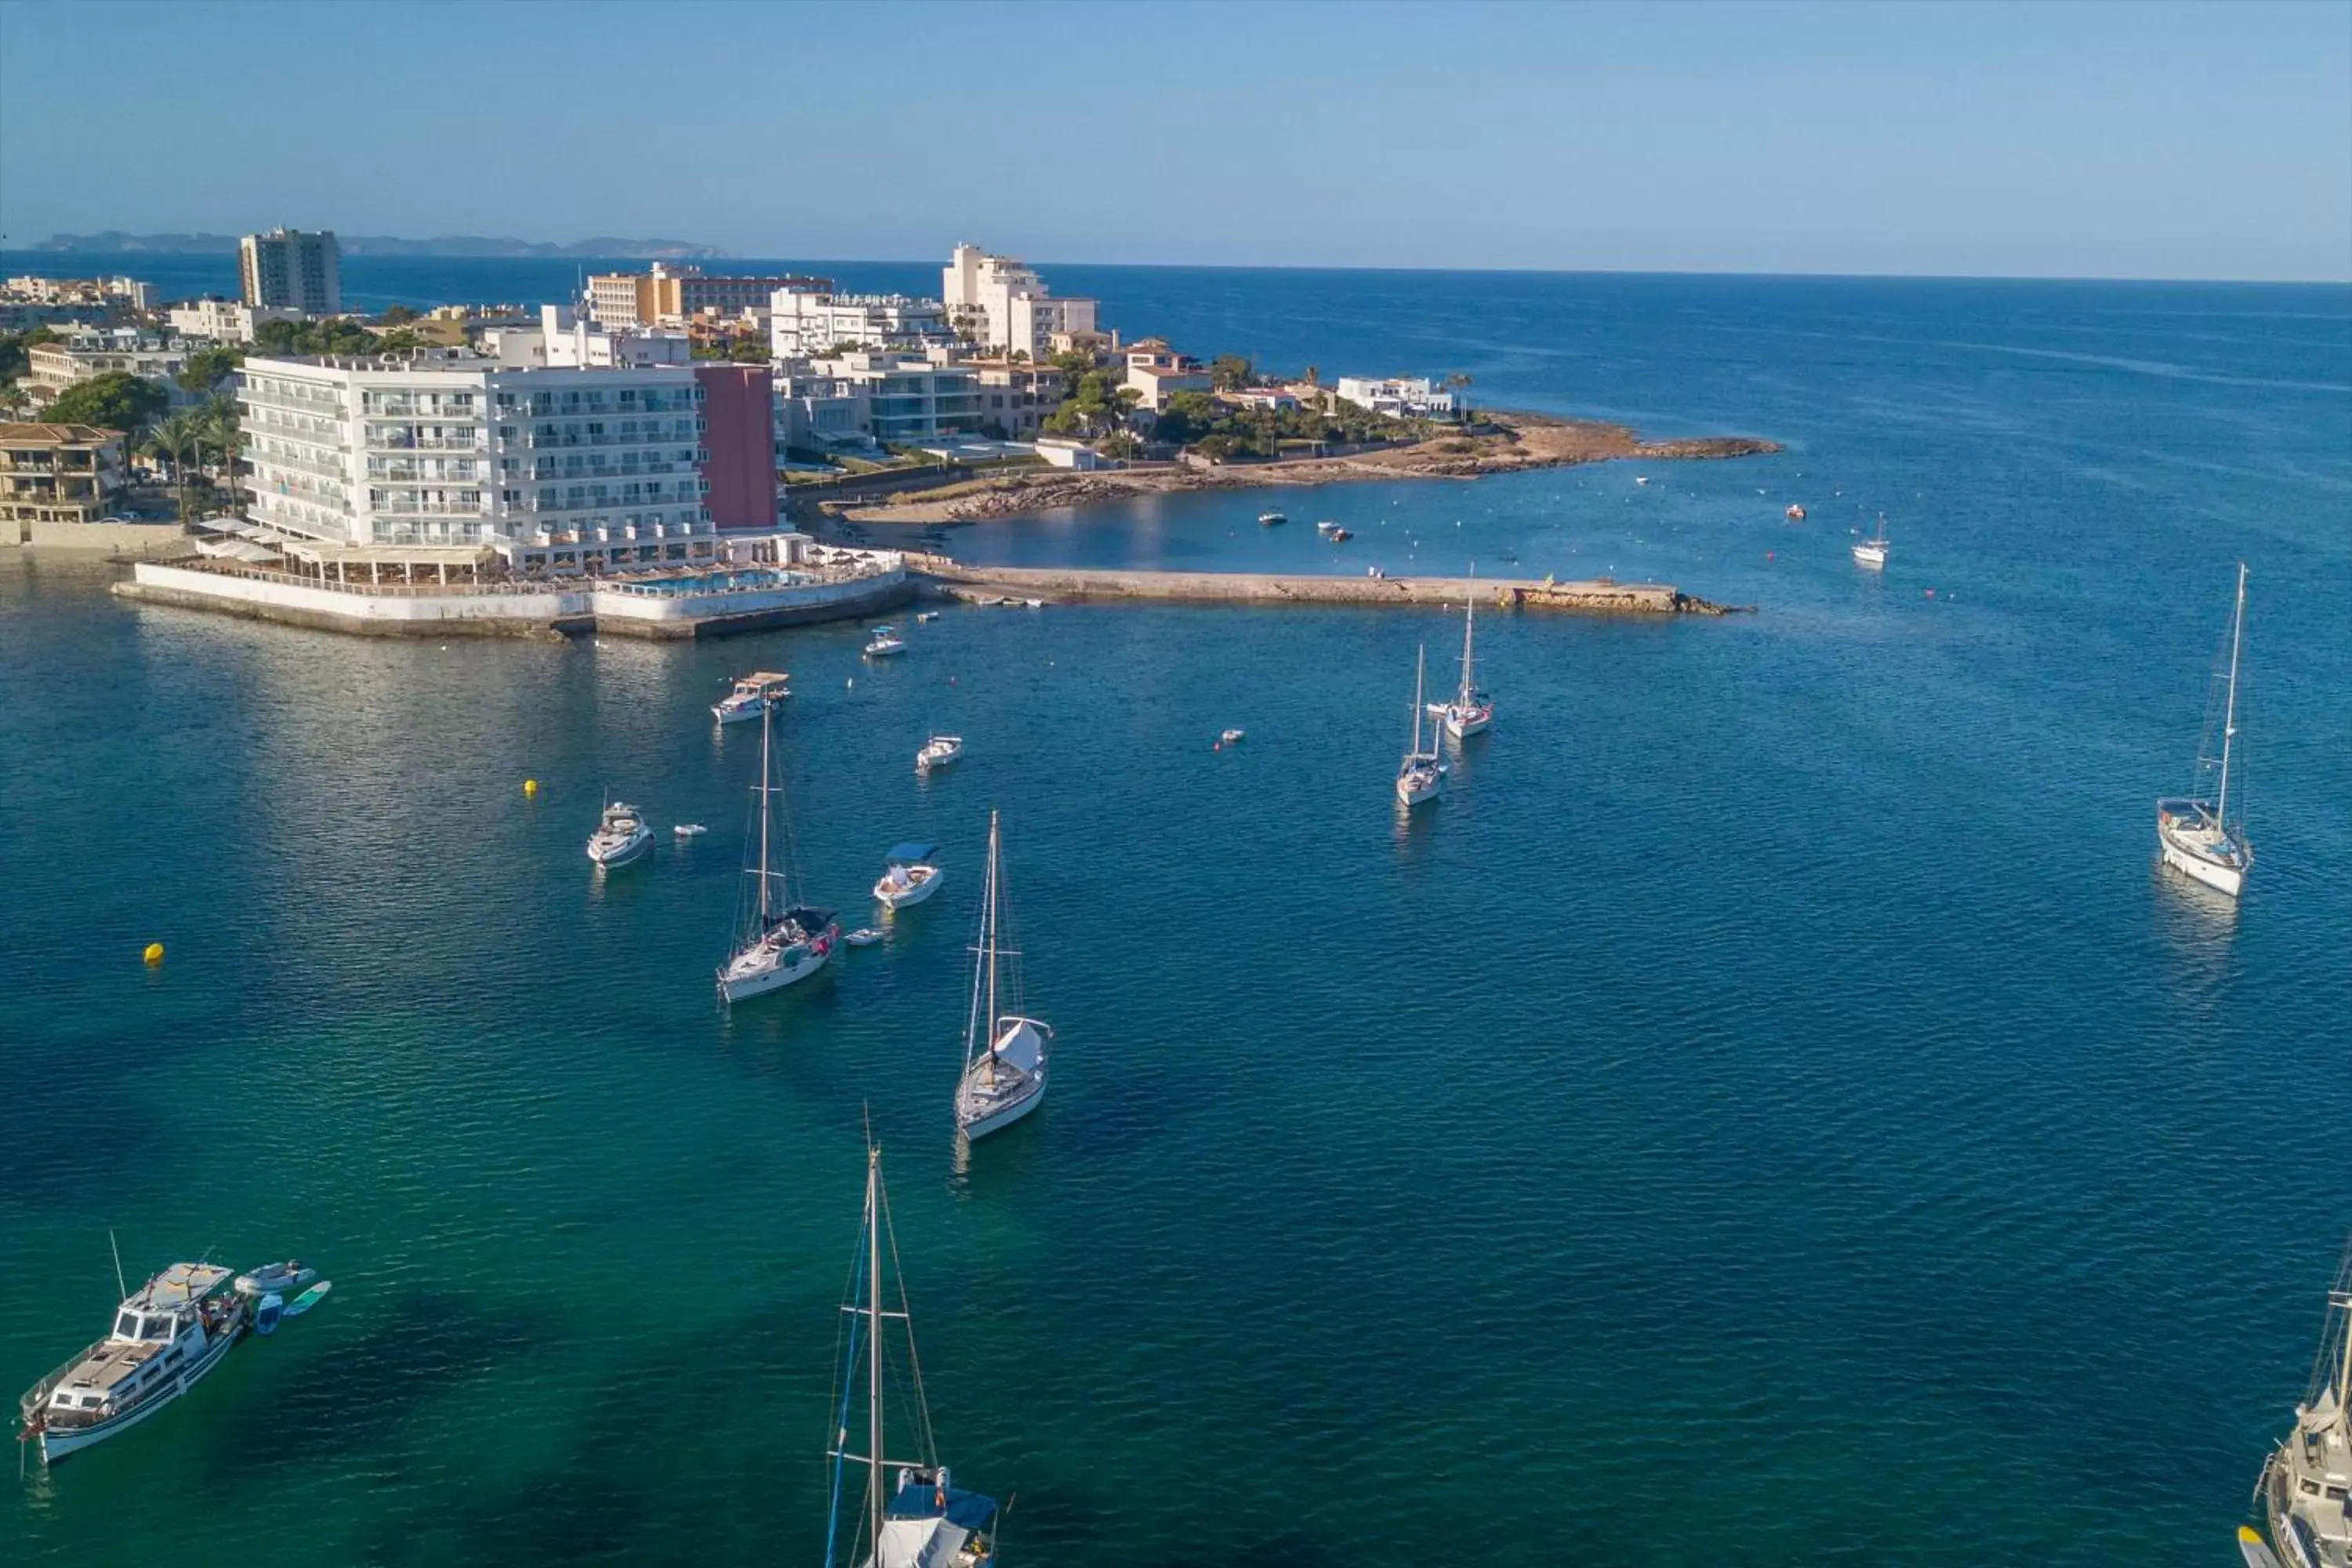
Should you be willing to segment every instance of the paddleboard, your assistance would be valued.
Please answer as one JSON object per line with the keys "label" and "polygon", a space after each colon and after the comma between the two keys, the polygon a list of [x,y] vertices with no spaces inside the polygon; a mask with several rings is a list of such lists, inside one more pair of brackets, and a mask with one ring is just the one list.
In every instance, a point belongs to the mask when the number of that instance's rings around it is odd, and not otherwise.
{"label": "paddleboard", "polygon": [[328,1294],[331,1288],[331,1281],[322,1281],[309,1289],[284,1308],[282,1316],[286,1318],[297,1317],[308,1311]]}

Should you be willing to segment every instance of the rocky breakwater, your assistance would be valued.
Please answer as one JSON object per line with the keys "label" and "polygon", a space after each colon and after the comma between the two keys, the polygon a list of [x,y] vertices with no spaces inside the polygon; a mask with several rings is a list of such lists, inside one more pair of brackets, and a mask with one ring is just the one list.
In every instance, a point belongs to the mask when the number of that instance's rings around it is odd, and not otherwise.
{"label": "rocky breakwater", "polygon": [[1471,596],[1501,608],[1634,616],[1723,615],[1732,611],[1665,584],[1588,581],[1522,581],[1436,577],[1289,576],[1271,574],[965,566],[941,555],[909,556],[909,569],[934,593],[977,603],[1034,599],[1061,602],[1107,600],[1260,605],[1416,606],[1457,610]]}

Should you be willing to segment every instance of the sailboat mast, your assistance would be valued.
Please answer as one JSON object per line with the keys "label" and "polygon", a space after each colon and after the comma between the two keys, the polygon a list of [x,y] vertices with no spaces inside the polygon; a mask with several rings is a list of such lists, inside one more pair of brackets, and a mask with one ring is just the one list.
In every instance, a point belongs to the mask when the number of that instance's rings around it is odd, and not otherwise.
{"label": "sailboat mast", "polygon": [[1000,863],[1000,829],[998,814],[992,810],[992,817],[983,937],[987,979],[987,1008],[982,1048],[986,1051],[991,1082],[994,1082],[994,1047],[998,1019],[998,910]]}
{"label": "sailboat mast", "polygon": [[2240,564],[2233,624],[2230,675],[2221,758],[2220,792],[2216,808],[2216,824],[2226,830],[2227,817],[2226,813],[2232,746],[2235,731],[2235,700],[2238,682],[2247,570],[2242,561]]}
{"label": "sailboat mast", "polygon": [[1473,701],[1475,690],[1473,637],[1475,624],[1475,563],[1471,570],[1473,584],[1465,595],[1465,643],[1462,662],[1461,689],[1457,700],[1466,709]]}
{"label": "sailboat mast", "polygon": [[1412,706],[1412,753],[1417,757],[1421,752],[1421,727],[1424,702],[1425,644],[1417,648],[1416,668],[1416,691]]}
{"label": "sailboat mast", "polygon": [[759,910],[761,937],[766,936],[771,910],[770,888],[770,836],[772,770],[771,763],[773,705],[772,700],[763,702],[759,812],[760,817]]}
{"label": "sailboat mast", "polygon": [[881,1563],[880,1536],[885,1514],[882,1380],[882,1297],[880,1279],[880,1205],[878,1200],[878,1146],[870,1146],[866,1202],[867,1210],[869,1434],[868,1440],[870,1542],[873,1563]]}

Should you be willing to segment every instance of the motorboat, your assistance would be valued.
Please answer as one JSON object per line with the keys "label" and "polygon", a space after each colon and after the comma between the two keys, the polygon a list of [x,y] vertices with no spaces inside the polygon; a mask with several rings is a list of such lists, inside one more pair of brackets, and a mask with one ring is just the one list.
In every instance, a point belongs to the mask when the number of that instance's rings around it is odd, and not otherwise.
{"label": "motorboat", "polygon": [[907,644],[898,634],[896,627],[891,626],[878,626],[873,628],[872,636],[863,650],[865,657],[880,658],[899,655],[906,651]]}
{"label": "motorboat", "polygon": [[1337,521],[1330,520],[1318,521],[1316,526],[1318,532],[1328,537],[1338,531],[1340,526]]}
{"label": "motorboat", "polygon": [[1422,722],[1426,706],[1423,677],[1424,655],[1417,655],[1416,691],[1412,709],[1412,737],[1410,748],[1401,760],[1395,784],[1397,797],[1407,808],[1418,805],[1436,796],[1442,791],[1447,771],[1433,744],[1424,751],[1422,739]]}
{"label": "motorboat", "polygon": [[1220,739],[1221,744],[1227,746],[1236,745],[1245,739],[1245,731],[1240,728],[1232,728],[1223,731]]}
{"label": "motorboat", "polygon": [[845,933],[843,939],[848,945],[859,947],[870,946],[881,942],[887,934],[879,928],[865,927]]}
{"label": "motorboat", "polygon": [[1883,513],[1879,516],[1879,526],[1875,535],[1867,539],[1857,539],[1852,547],[1853,559],[1859,564],[1874,568],[1884,568],[1887,562],[1890,542],[1886,536],[1885,517]]}
{"label": "motorboat", "polygon": [[616,801],[607,805],[603,812],[599,828],[586,840],[586,854],[594,863],[608,868],[630,862],[644,852],[652,841],[652,832],[636,807]]}
{"label": "motorboat", "polygon": [[685,838],[701,836],[708,831],[707,826],[700,824],[679,824],[673,826],[673,833],[677,837]]}
{"label": "motorboat", "polygon": [[929,624],[934,622],[940,618],[940,611],[919,611],[916,618],[919,624]]}
{"label": "motorboat", "polygon": [[1486,730],[1493,721],[1494,700],[1475,685],[1474,656],[1475,590],[1465,600],[1465,633],[1460,668],[1460,684],[1452,701],[1430,705],[1430,712],[1437,718],[1445,733],[1457,742]]}
{"label": "motorboat", "polygon": [[1346,542],[1354,537],[1353,531],[1344,527],[1335,526],[1327,533],[1327,538],[1333,542]]}
{"label": "motorboat", "polygon": [[894,847],[886,857],[886,870],[872,889],[876,900],[893,911],[924,901],[936,891],[945,873],[933,863],[938,846],[926,842],[908,842]]}
{"label": "motorboat", "polygon": [[840,931],[831,910],[793,900],[788,831],[781,835],[787,847],[781,868],[773,851],[777,798],[783,793],[775,781],[772,755],[773,709],[763,714],[756,825],[747,847],[746,877],[750,884],[739,920],[736,940],[727,962],[716,973],[719,997],[730,1005],[803,981],[825,966],[838,940]]}
{"label": "motorboat", "polygon": [[1636,476],[1634,481],[1637,487],[1646,487],[1652,482],[1648,476]]}
{"label": "motorboat", "polygon": [[999,816],[992,811],[981,927],[968,1019],[964,1069],[954,1106],[958,1129],[970,1142],[1000,1131],[1034,1111],[1045,1092],[1051,1026],[1022,1013],[1020,952],[1004,944],[1003,915],[1003,884]]}
{"label": "motorboat", "polygon": [[121,1298],[110,1333],[42,1379],[20,1398],[23,1440],[36,1444],[45,1463],[51,1463],[130,1428],[157,1413],[214,1369],[250,1326],[253,1299],[222,1288],[232,1282],[233,1269],[206,1263],[181,1262],[148,1279],[140,1291]]}
{"label": "motorboat", "polygon": [[[842,1382],[826,1456],[831,1464],[828,1541],[839,1542],[842,1562],[864,1568],[993,1568],[999,1509],[994,1500],[955,1485],[947,1466],[940,1462],[922,1378],[913,1378],[910,1412],[899,1389],[885,1387],[890,1367],[918,1365],[906,1287],[880,1169],[881,1151],[869,1142],[864,1212],[849,1292],[840,1310],[846,1327]],[[886,1409],[898,1404],[906,1431],[893,1438]],[[888,1458],[892,1450],[919,1454],[913,1458]],[[903,1338],[903,1354],[885,1341]],[[865,1395],[861,1411],[856,1392],[862,1383]]]}
{"label": "motorboat", "polygon": [[2242,1526],[2239,1540],[2245,1563],[2267,1568],[2346,1568],[2352,1562],[2352,1247],[2348,1248],[2329,1295],[2320,1346],[2306,1396],[2296,1407],[2294,1426],[2268,1458],[2255,1489],[2269,1537],[2266,1550],[2261,1533]]}
{"label": "motorboat", "polygon": [[1807,515],[1806,510],[1801,504],[1791,504],[1785,509],[1784,516],[1788,521],[1805,521]]}
{"label": "motorboat", "polygon": [[961,757],[963,747],[962,737],[933,733],[919,751],[916,762],[918,770],[923,772],[951,763]]}
{"label": "motorboat", "polygon": [[712,712],[721,724],[757,720],[772,704],[787,700],[791,694],[785,684],[789,678],[785,672],[761,671],[737,679],[730,695],[712,707]]}
{"label": "motorboat", "polygon": [[253,1299],[273,1294],[290,1297],[317,1279],[318,1271],[294,1259],[264,1266],[236,1277],[232,1286],[237,1293]]}
{"label": "motorboat", "polygon": [[1277,526],[1285,523],[1288,521],[1286,515],[1278,510],[1268,510],[1260,514],[1257,521],[1261,526]]}
{"label": "motorboat", "polygon": [[2246,567],[2240,563],[2218,757],[2209,757],[2209,744],[2200,744],[2200,785],[2209,770],[2218,773],[2218,789],[2210,801],[2200,789],[2192,796],[2158,799],[2157,835],[2161,860],[2199,882],[2233,898],[2239,896],[2252,859],[2252,847],[2244,830],[2242,795],[2236,820],[2230,816],[2231,773],[2237,748],[2236,707],[2245,601]]}

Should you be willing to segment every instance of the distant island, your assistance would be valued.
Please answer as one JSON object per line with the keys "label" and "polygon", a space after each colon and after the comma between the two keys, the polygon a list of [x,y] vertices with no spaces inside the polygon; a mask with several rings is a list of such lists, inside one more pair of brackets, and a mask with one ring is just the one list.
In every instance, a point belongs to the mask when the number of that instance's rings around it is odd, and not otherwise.
{"label": "distant island", "polygon": [[[431,258],[697,259],[723,258],[729,254],[717,247],[670,239],[598,237],[566,245],[476,236],[446,236],[425,239],[348,235],[337,237],[342,255]],[[60,234],[30,246],[31,251],[94,254],[235,254],[239,247],[237,235],[171,233],[140,235],[110,230],[90,235]]]}

